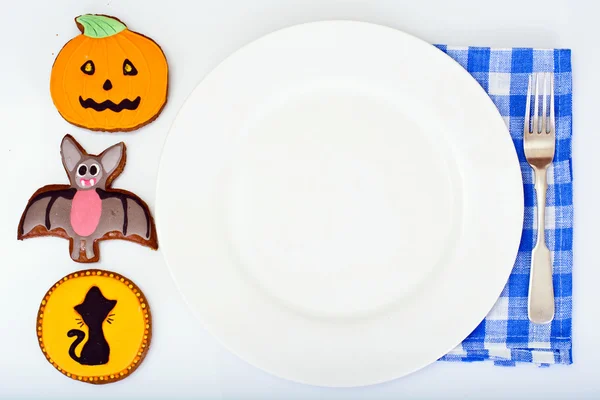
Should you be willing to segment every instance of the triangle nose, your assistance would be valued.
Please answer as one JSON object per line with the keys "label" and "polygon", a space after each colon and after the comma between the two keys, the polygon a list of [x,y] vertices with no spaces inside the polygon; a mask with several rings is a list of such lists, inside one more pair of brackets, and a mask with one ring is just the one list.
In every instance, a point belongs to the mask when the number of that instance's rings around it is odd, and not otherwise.
{"label": "triangle nose", "polygon": [[112,84],[110,80],[109,79],[105,80],[105,81],[103,85],[103,89],[107,91],[112,89]]}

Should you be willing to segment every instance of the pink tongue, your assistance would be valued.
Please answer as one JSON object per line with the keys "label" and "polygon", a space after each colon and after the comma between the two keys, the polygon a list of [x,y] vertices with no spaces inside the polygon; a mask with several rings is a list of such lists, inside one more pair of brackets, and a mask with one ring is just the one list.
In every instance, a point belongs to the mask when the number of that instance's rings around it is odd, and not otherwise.
{"label": "pink tongue", "polygon": [[96,182],[94,178],[93,178],[89,180],[83,179],[80,180],[81,184],[83,187],[88,186],[93,186],[95,183]]}

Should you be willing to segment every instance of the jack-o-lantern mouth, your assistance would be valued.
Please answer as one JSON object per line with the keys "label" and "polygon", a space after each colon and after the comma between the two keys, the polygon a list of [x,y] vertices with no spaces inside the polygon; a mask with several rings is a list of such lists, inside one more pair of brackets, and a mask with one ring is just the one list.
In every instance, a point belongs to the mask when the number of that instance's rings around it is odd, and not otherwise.
{"label": "jack-o-lantern mouth", "polygon": [[136,110],[140,104],[141,98],[140,96],[136,97],[133,101],[128,99],[124,99],[117,104],[110,100],[106,100],[100,103],[97,102],[91,98],[84,99],[79,95],[79,102],[83,108],[91,108],[96,111],[100,112],[108,109],[114,112],[120,112],[123,110]]}

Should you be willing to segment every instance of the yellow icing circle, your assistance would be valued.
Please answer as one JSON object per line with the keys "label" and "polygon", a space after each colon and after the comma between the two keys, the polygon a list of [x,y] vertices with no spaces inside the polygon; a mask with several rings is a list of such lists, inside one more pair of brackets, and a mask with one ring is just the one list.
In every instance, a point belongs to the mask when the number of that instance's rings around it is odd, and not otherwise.
{"label": "yellow icing circle", "polygon": [[[36,328],[40,348],[47,359],[58,371],[72,379],[95,384],[109,383],[125,378],[138,367],[148,351],[152,326],[149,307],[144,296],[140,297],[141,290],[130,280],[109,271],[95,269],[80,271],[66,276],[53,285],[41,302],[37,317]],[[100,323],[95,324],[89,313],[83,316],[74,308],[84,303],[95,307],[92,317]],[[94,346],[101,346],[103,357],[97,358]],[[90,329],[84,321],[86,318],[93,326],[93,339],[90,339]],[[69,337],[67,333],[74,330],[79,331]],[[79,336],[84,337],[76,346]],[[83,351],[87,344],[88,351]]]}

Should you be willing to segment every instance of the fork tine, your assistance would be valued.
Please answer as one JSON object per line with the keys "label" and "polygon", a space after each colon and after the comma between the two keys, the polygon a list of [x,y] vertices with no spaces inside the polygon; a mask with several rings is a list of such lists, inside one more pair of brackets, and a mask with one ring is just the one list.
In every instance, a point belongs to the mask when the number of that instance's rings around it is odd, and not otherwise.
{"label": "fork tine", "polygon": [[539,107],[539,74],[535,74],[535,89],[534,94],[535,98],[534,101],[533,122],[533,133],[538,133]]}
{"label": "fork tine", "polygon": [[554,74],[551,74],[550,79],[550,110],[549,114],[550,122],[550,133],[553,133],[555,129],[555,125],[554,104]]}
{"label": "fork tine", "polygon": [[529,77],[528,84],[525,115],[524,130],[525,133],[531,133],[530,126],[530,110],[531,102],[530,102],[532,86],[532,76],[530,75]]}
{"label": "fork tine", "polygon": [[547,133],[547,125],[548,127],[547,118],[547,97],[546,99],[547,93],[548,73],[544,73],[543,76],[543,94],[542,111],[541,115],[542,119],[541,124],[541,132],[543,133]]}

